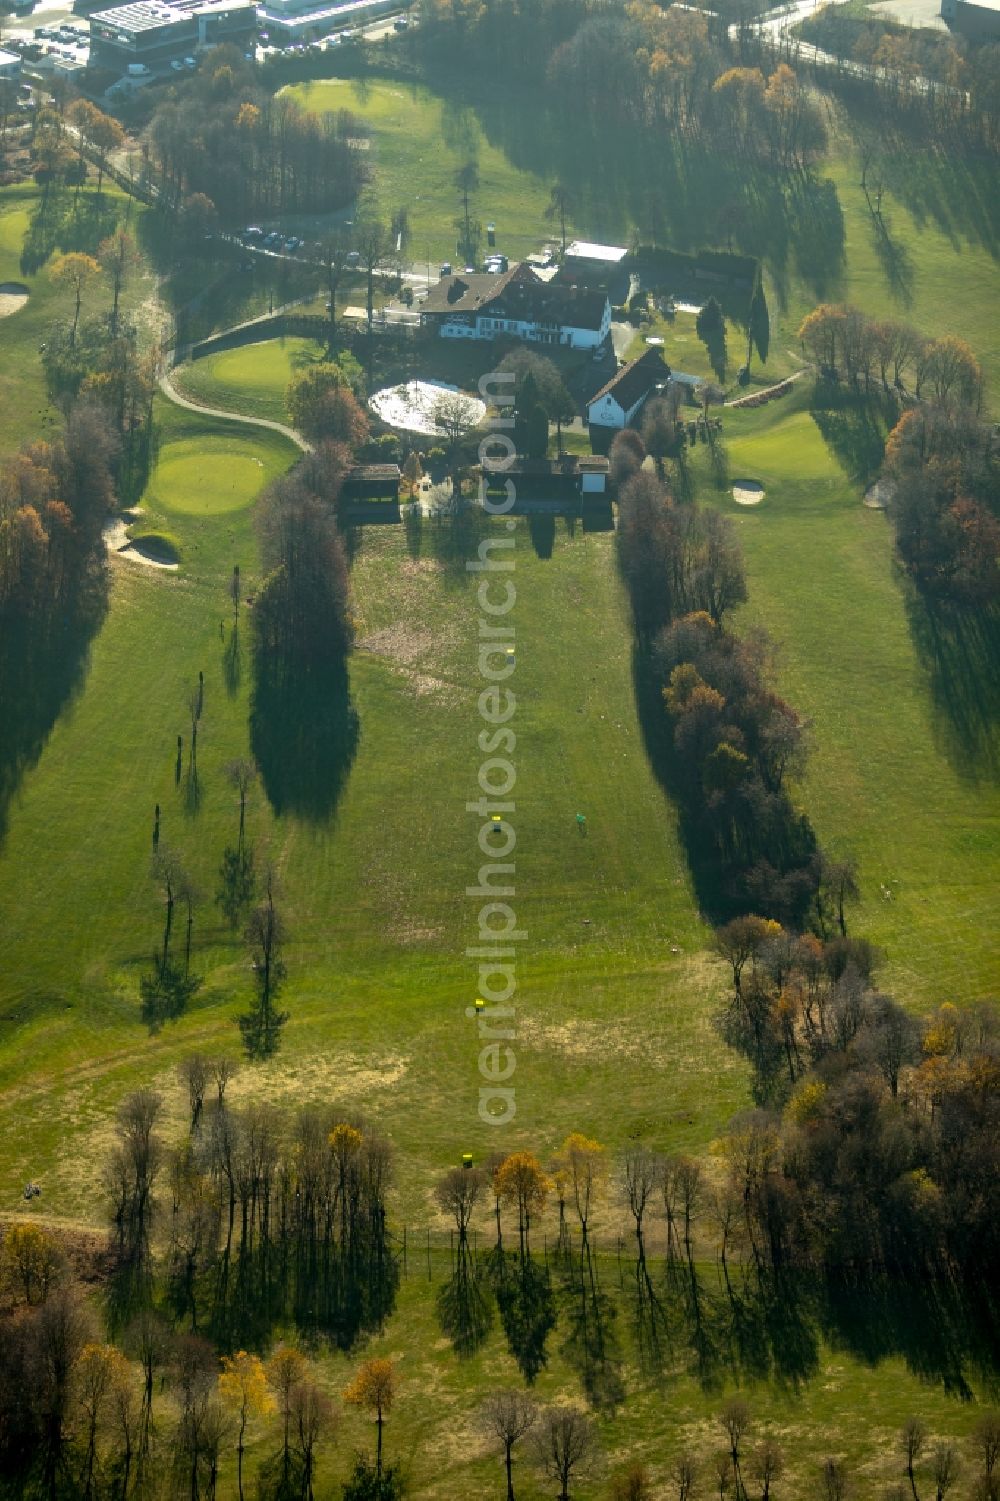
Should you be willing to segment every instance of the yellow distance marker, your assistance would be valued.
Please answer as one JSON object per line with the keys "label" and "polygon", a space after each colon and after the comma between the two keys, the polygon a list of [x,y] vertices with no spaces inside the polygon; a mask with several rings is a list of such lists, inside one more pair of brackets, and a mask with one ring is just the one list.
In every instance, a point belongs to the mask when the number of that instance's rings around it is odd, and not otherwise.
{"label": "yellow distance marker", "polygon": [[477,997],[475,1001],[475,1008],[478,1013],[485,1009],[486,1003],[483,998]]}

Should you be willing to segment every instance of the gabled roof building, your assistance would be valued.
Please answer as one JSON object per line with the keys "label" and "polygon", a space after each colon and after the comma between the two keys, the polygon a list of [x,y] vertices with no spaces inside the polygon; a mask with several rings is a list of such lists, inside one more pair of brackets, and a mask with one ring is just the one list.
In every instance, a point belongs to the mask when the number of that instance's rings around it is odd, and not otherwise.
{"label": "gabled roof building", "polygon": [[468,273],[446,276],[433,287],[421,306],[421,323],[436,330],[441,337],[494,340],[508,335],[528,342],[593,350],[603,343],[610,331],[611,309],[606,293],[544,281],[523,261],[501,275]]}
{"label": "gabled roof building", "polygon": [[622,430],[632,420],[652,392],[670,379],[670,371],[658,348],[650,348],[636,359],[622,366],[612,378],[591,397],[587,404],[588,422],[593,426]]}

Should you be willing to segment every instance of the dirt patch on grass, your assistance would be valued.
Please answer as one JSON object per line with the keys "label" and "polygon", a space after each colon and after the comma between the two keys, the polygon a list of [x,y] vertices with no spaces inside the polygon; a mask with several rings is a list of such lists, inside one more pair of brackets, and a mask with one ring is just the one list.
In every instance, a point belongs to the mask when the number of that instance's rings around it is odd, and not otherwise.
{"label": "dirt patch on grass", "polygon": [[0,319],[9,316],[17,312],[27,303],[29,296],[29,289],[23,284],[15,282],[0,283]]}
{"label": "dirt patch on grass", "polygon": [[228,1097],[234,1105],[243,1105],[254,1099],[265,1098],[278,1106],[305,1103],[324,1103],[356,1098],[395,1087],[409,1070],[409,1056],[388,1053],[380,1057],[332,1054],[297,1058],[280,1057],[235,1077]]}
{"label": "dirt patch on grass", "polygon": [[440,702],[457,701],[460,695],[456,686],[433,674],[417,670],[415,664],[426,660],[441,648],[440,639],[428,631],[401,621],[371,633],[357,643],[358,649],[384,659],[398,671],[416,697],[430,697]]}
{"label": "dirt patch on grass", "polygon": [[435,559],[427,558],[421,558],[417,559],[407,558],[400,564],[400,574],[406,578],[426,577],[439,574],[444,570],[441,562]]}
{"label": "dirt patch on grass", "polygon": [[358,649],[383,657],[398,666],[409,667],[417,661],[430,655],[434,650],[436,642],[432,633],[399,620],[391,625],[371,633],[357,643]]}
{"label": "dirt patch on grass", "polygon": [[411,945],[431,942],[440,937],[444,930],[442,926],[428,926],[419,924],[408,917],[405,917],[390,925],[389,934],[394,941],[402,945]]}

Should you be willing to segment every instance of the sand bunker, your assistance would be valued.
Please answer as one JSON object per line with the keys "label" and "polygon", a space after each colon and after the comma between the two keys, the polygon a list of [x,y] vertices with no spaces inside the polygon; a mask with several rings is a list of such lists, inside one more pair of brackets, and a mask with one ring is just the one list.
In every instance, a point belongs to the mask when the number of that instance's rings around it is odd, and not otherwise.
{"label": "sand bunker", "polygon": [[169,571],[177,571],[180,565],[176,562],[164,560],[151,555],[143,549],[141,539],[137,542],[132,542],[127,529],[139,519],[139,511],[129,511],[121,514],[109,521],[103,529],[103,536],[108,553],[148,567]]}
{"label": "sand bunker", "polygon": [[758,482],[748,479],[738,479],[733,482],[732,491],[733,498],[738,505],[751,506],[759,504],[765,496],[764,486]]}
{"label": "sand bunker", "polygon": [[0,283],[0,319],[16,312],[27,303],[29,295],[29,288],[23,284],[15,282]]}
{"label": "sand bunker", "polygon": [[883,479],[875,482],[866,491],[864,497],[864,504],[867,508],[883,510],[892,498],[893,491],[891,482]]}

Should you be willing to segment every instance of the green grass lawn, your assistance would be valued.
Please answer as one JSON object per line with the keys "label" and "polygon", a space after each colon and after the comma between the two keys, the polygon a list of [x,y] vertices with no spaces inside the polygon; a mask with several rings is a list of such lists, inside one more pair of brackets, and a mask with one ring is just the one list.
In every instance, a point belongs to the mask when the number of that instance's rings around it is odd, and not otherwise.
{"label": "green grass lawn", "polygon": [[461,201],[453,180],[457,171],[471,156],[479,160],[480,186],[474,198],[473,217],[497,225],[497,247],[512,257],[522,257],[553,237],[553,226],[544,219],[550,189],[543,179],[517,169],[483,129],[472,109],[446,100],[422,86],[389,79],[326,79],[289,87],[289,92],[307,107],[318,112],[352,110],[372,131],[371,163],[375,199],[382,217],[389,218],[401,207],[408,208],[411,234],[408,254],[417,263],[428,260],[433,274],[442,260],[455,261]]}
{"label": "green grass lawn", "polygon": [[[39,355],[55,321],[72,321],[73,293],[52,283],[49,274],[52,258],[65,250],[80,249],[94,255],[98,244],[125,217],[127,201],[116,189],[105,187],[99,204],[93,187],[85,188],[77,199],[69,189],[54,189],[46,205],[40,190],[33,183],[0,188],[0,282],[15,281],[28,287],[29,299],[20,310],[0,322],[0,454],[10,453],[31,436],[43,436],[59,420],[48,399]],[[150,292],[150,281],[142,267],[126,286],[122,306],[143,318],[142,304]],[[85,294],[82,314],[85,319],[110,306],[111,290],[100,282]],[[22,250],[33,250],[27,268],[22,262]]]}
{"label": "green grass lawn", "polygon": [[[157,403],[160,444],[138,529],[170,536],[182,564],[175,574],[112,561],[109,614],[91,646],[85,681],[18,790],[0,854],[0,1214],[26,1213],[19,1186],[30,1176],[44,1185],[30,1212],[69,1224],[101,1221],[101,1169],[117,1101],[141,1082],[165,1091],[167,1130],[181,1130],[185,1109],[174,1068],[193,1049],[237,1052],[236,1018],[252,988],[244,947],[221,922],[213,901],[221,848],[235,836],[238,808],[222,767],[247,750],[250,668],[247,608],[234,654],[228,581],[239,562],[246,596],[259,582],[253,497],[297,455],[286,441]],[[476,994],[474,902],[465,895],[483,861],[466,802],[479,796],[477,583],[442,529],[425,522],[418,538],[398,527],[362,531],[351,569],[357,639],[350,685],[361,728],[357,756],[336,814],[324,823],[272,813],[260,788],[249,806],[250,838],[275,868],[289,930],[286,1032],[279,1057],[238,1077],[232,1100],[333,1101],[374,1114],[392,1135],[397,1161],[395,1224],[427,1225],[434,1174],[469,1150],[481,1159],[498,1141],[477,1116],[477,1043],[464,1011]],[[635,1132],[666,1148],[702,1152],[749,1099],[747,1072],[711,1024],[725,978],[709,954],[673,812],[647,761],[636,716],[627,612],[615,567],[613,533],[518,523],[515,532],[517,916],[528,937],[518,964],[516,1116],[502,1143],[549,1152],[574,1128],[619,1147]],[[777,682],[810,723],[812,761],[799,793],[824,843],[859,855],[864,899],[851,925],[887,948],[886,985],[915,1007],[996,991],[1000,967],[993,940],[1000,798],[994,779],[960,760],[911,633],[907,588],[895,569],[887,519],[866,509],[809,409],[807,381],[762,411],[725,414],[730,472],[765,484],[764,503],[749,511],[710,491],[702,448],[694,463],[700,493],[734,516],[746,551],[750,598],[741,623],[766,625],[778,643]],[[844,1453],[861,1468],[860,1496],[874,1499],[899,1472],[887,1455],[893,1429],[917,1410],[935,1435],[967,1432],[976,1414],[894,1358],[864,1357],[832,1336],[819,1342],[800,1385],[758,1377],[752,1401],[790,1453],[789,1496],[815,1495],[814,1459]],[[425,1268],[413,1254],[397,1312],[376,1347],[400,1357],[404,1385],[388,1441],[408,1461],[415,1498],[474,1497],[496,1488],[501,1472],[472,1434],[472,1407],[485,1384],[514,1378],[498,1332],[468,1365],[453,1357],[440,1336]],[[437,259],[455,208],[449,179],[477,125],[423,91],[381,82],[316,84],[302,91],[316,107],[351,107],[374,123],[383,207],[408,202]],[[669,1458],[687,1441],[714,1452],[720,1390],[705,1390],[676,1351],[660,1380],[641,1372],[624,1311],[619,1318],[628,1405],[602,1428],[612,1456],[647,1458],[662,1488]],[[139,1022],[138,980],[160,935],[163,909],[149,875],[154,804],[161,805],[161,843],[179,851],[201,890],[193,952],[204,983],[187,1015],[153,1036]],[[4,424],[5,447],[44,429],[37,345],[57,304],[44,270],[20,276],[20,245],[35,189],[0,197],[0,278],[28,281],[33,300],[0,328],[0,397],[21,427]],[[984,358],[996,359],[991,254],[928,217],[913,247],[912,316],[967,331]],[[289,339],[215,356],[184,371],[185,388],[196,398],[279,418],[288,377],[312,347]],[[524,226],[515,254],[539,240],[546,187],[479,138],[484,217]],[[859,213],[850,165],[834,165],[850,253],[844,291],[873,308],[888,294]],[[186,697],[202,670],[206,684],[196,780],[190,775]],[[541,1392],[579,1391],[557,1330]],[[351,1414],[324,1473],[338,1476],[369,1429]],[[804,282],[786,284],[783,340],[812,295]],[[331,1386],[341,1387],[349,1362],[324,1360]],[[601,1276],[617,1297],[617,1259],[607,1254]],[[593,1501],[607,1489],[601,1474],[579,1488]],[[953,308],[933,290],[955,282]],[[519,1496],[548,1494],[527,1478]]]}
{"label": "green grass lawn", "polygon": [[[953,156],[946,148],[887,151],[881,169],[885,186],[881,208],[886,235],[876,232],[860,184],[861,166],[855,151],[840,139],[823,169],[833,184],[842,209],[845,234],[844,271],[829,300],[849,301],[874,316],[897,318],[933,338],[952,332],[967,340],[983,365],[988,405],[995,409],[1000,396],[1000,270],[997,259],[1000,231],[996,221],[996,199],[988,161]],[[818,300],[803,283],[790,282],[778,336],[792,344],[800,319]]]}
{"label": "green grass lawn", "polygon": [[[1000,873],[1000,787],[987,770],[970,766],[958,755],[948,721],[935,706],[931,674],[915,647],[909,612],[920,608],[895,563],[890,522],[861,503],[861,488],[847,480],[808,409],[807,381],[791,395],[758,411],[725,414],[730,474],[763,482],[766,499],[750,510],[725,497],[717,502],[734,518],[745,551],[750,599],[742,614],[746,624],[764,624],[777,644],[779,688],[809,721],[810,763],[800,794],[824,843],[859,857],[864,900],[853,926],[884,947],[889,959],[886,980],[902,999],[924,1008],[941,999],[968,999],[996,992],[1000,979],[1000,957],[988,934]],[[704,499],[714,495],[706,478],[700,487]]]}
{"label": "green grass lawn", "polygon": [[0,453],[10,452],[29,434],[42,432],[54,419],[45,391],[38,351],[60,299],[44,271],[30,276],[21,270],[21,250],[37,195],[37,188],[21,186],[0,188],[0,282],[14,281],[29,287],[29,301],[0,324],[0,408],[5,416],[0,428]]}
{"label": "green grass lawn", "polygon": [[301,338],[280,338],[227,350],[179,367],[175,375],[176,385],[190,398],[206,405],[218,404],[247,414],[284,422],[289,420],[284,395],[291,379],[307,365],[324,357],[324,351],[315,341]]}

